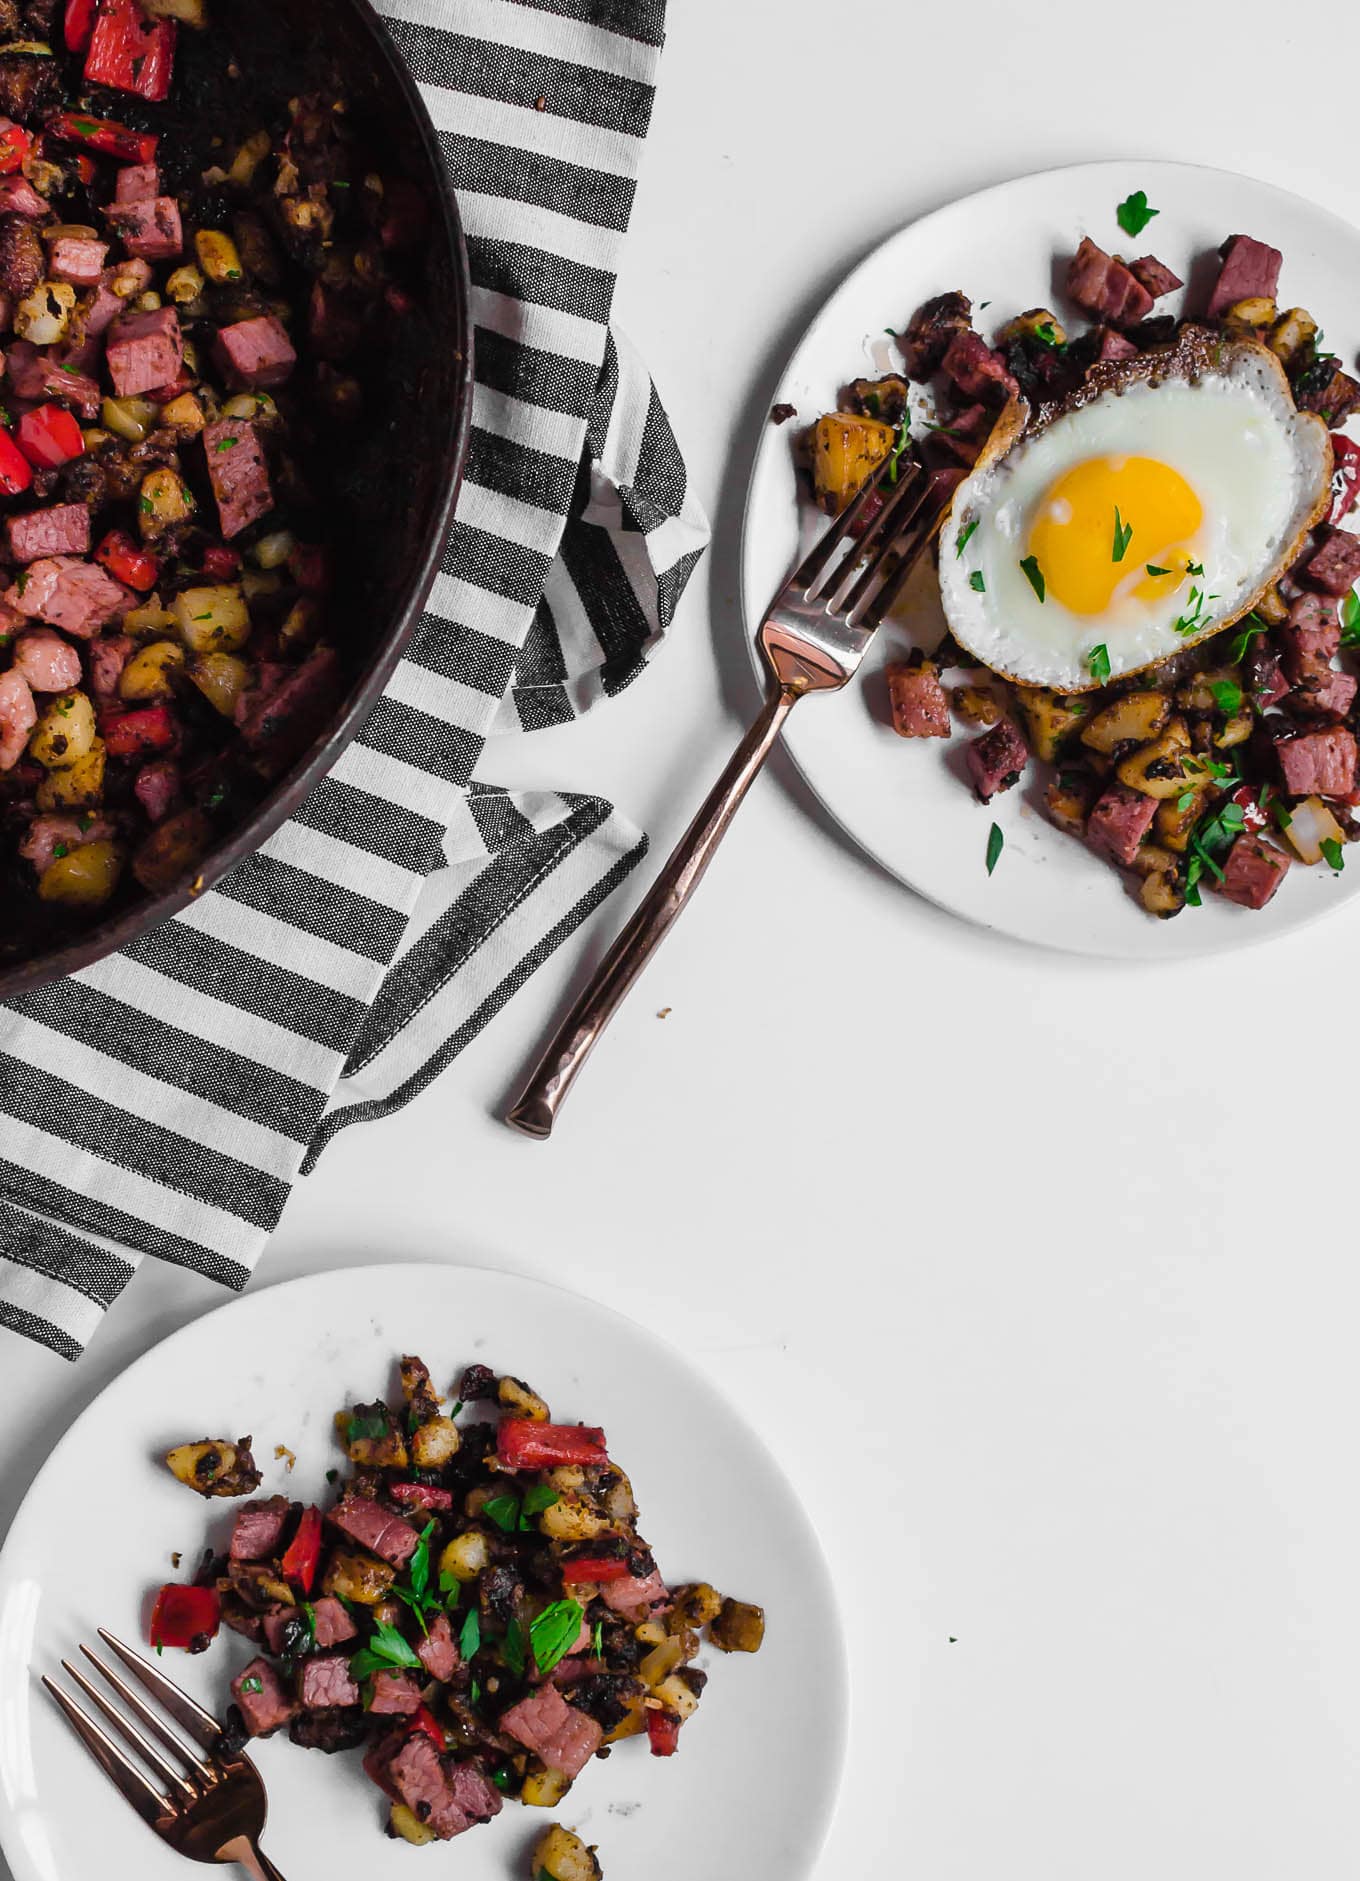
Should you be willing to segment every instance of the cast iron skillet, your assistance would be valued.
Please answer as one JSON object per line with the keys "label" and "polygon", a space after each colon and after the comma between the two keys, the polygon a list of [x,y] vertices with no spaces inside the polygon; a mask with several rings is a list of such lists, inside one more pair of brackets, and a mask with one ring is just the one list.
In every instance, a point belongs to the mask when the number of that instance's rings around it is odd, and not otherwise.
{"label": "cast iron skillet", "polygon": [[[404,318],[381,386],[365,385],[367,419],[346,462],[337,501],[335,542],[342,572],[335,586],[344,615],[331,636],[349,650],[348,688],[341,708],[304,756],[205,858],[194,881],[155,896],[145,895],[58,945],[0,965],[0,999],[24,993],[81,969],[166,920],[252,852],[294,811],[367,720],[422,612],[446,539],[464,466],[472,403],[472,338],[467,256],[456,202],[425,106],[368,0],[228,0],[214,8],[208,34],[181,33],[175,92],[168,107],[191,140],[229,131],[229,120],[259,123],[297,93],[337,85],[354,116],[372,129],[386,171],[407,175],[423,190],[431,209],[424,303]],[[143,120],[163,133],[162,156],[177,133],[163,116]],[[118,113],[132,121],[136,107]]]}

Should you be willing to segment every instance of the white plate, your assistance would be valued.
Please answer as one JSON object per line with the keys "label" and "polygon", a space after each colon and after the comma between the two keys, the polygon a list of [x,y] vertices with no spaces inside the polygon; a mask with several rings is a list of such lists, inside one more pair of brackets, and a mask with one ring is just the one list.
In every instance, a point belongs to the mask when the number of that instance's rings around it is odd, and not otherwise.
{"label": "white plate", "polygon": [[[396,1355],[419,1352],[444,1390],[474,1358],[529,1378],[564,1420],[599,1422],[635,1484],[645,1533],[669,1579],[702,1578],[767,1608],[768,1638],[759,1656],[711,1654],[711,1684],[674,1760],[653,1760],[636,1740],[589,1767],[557,1813],[513,1807],[435,1855],[384,1838],[382,1801],[352,1753],[329,1758],[272,1738],[255,1750],[273,1805],[264,1846],[289,1881],[329,1873],[375,1881],[436,1871],[466,1881],[508,1881],[525,1873],[530,1841],[558,1818],[599,1844],[607,1874],[682,1881],[701,1875],[792,1881],[808,1874],[829,1820],[845,1748],[846,1690],[840,1623],[822,1553],[794,1494],[767,1452],[703,1378],[648,1332],[587,1300],[522,1278],[459,1268],[407,1265],[324,1274],[250,1294],[175,1334],[118,1378],[64,1436],[31,1489],[0,1557],[0,1839],[17,1881],[93,1881],[94,1876],[182,1881],[187,1867],[152,1836],[90,1761],[37,1681],[101,1623],[130,1640],[144,1640],[149,1592],[174,1575],[172,1550],[192,1564],[208,1535],[229,1532],[233,1506],[192,1497],[157,1461],[173,1440],[252,1431],[265,1494],[315,1495],[338,1456],[331,1421],[336,1408],[387,1391]],[[224,1708],[227,1681],[251,1655],[247,1642],[225,1632],[205,1656],[173,1655],[172,1675],[211,1708]],[[296,1453],[292,1475],[273,1457],[276,1443]]]}
{"label": "white plate", "polygon": [[[857,375],[874,376],[899,364],[883,329],[900,327],[926,297],[957,287],[989,306],[980,318],[985,330],[1036,304],[1055,305],[1062,317],[1061,267],[1084,233],[1109,250],[1131,252],[1114,216],[1117,203],[1140,187],[1160,212],[1131,250],[1154,253],[1203,294],[1206,257],[1231,233],[1247,232],[1283,250],[1282,304],[1309,307],[1344,362],[1360,347],[1360,232],[1306,201],[1250,178],[1191,165],[1142,161],[1083,165],[1026,177],[963,199],[899,231],[863,261],[822,308],[796,351],[773,399],[797,407],[798,420],[765,428],[753,469],[743,539],[743,600],[750,644],[769,599],[798,557],[801,507],[790,447],[796,430],[835,405],[838,389]],[[885,626],[865,662],[860,680],[839,695],[805,702],[787,724],[786,745],[811,787],[846,831],[902,881],[951,911],[1014,937],[1083,953],[1155,960],[1198,954],[1280,933],[1331,912],[1360,887],[1360,865],[1342,875],[1296,866],[1268,909],[1250,913],[1206,894],[1204,906],[1163,923],[1143,914],[1118,875],[1044,820],[1033,785],[1020,787],[982,807],[962,779],[963,730],[950,741],[902,741],[890,730],[882,668],[909,644],[934,645],[943,629],[935,576],[928,566],[918,570],[897,624]],[[992,821],[1004,831],[1005,848],[992,878],[984,858]],[[1181,312],[1179,294],[1159,303],[1157,312]]]}

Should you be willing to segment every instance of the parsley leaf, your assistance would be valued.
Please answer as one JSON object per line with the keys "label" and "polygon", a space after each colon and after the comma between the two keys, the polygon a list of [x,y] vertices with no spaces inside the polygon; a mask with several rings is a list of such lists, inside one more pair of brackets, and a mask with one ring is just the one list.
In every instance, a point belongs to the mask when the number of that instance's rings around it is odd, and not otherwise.
{"label": "parsley leaf", "polygon": [[575,1598],[566,1598],[548,1605],[531,1623],[529,1631],[531,1648],[536,1665],[541,1673],[547,1674],[565,1657],[579,1636],[584,1616],[584,1609]]}
{"label": "parsley leaf", "polygon": [[242,1681],[240,1690],[243,1695],[252,1695],[259,1694],[263,1689],[262,1680],[257,1676],[251,1676]]}
{"label": "parsley leaf", "polygon": [[1122,563],[1134,533],[1132,526],[1123,524],[1119,507],[1115,505],[1114,518],[1114,531],[1112,549],[1112,561],[1117,564]]}
{"label": "parsley leaf", "polygon": [[977,592],[985,592],[985,579],[981,570],[974,570],[970,576],[970,587]]}
{"label": "parsley leaf", "polygon": [[510,1534],[515,1532],[518,1526],[520,1511],[519,1498],[510,1494],[504,1494],[490,1499],[482,1505],[481,1513],[495,1524],[503,1533]]}
{"label": "parsley leaf", "polygon": [[979,526],[980,519],[975,517],[960,532],[956,541],[956,557],[961,557],[968,543]]}
{"label": "parsley leaf", "polygon": [[363,1440],[378,1440],[387,1434],[388,1427],[386,1417],[379,1412],[362,1413],[351,1413],[347,1419],[346,1428],[347,1442],[352,1443]]}
{"label": "parsley leaf", "polygon": [[602,1620],[597,1620],[594,1627],[593,1638],[593,1647],[594,1655],[597,1659],[603,1657],[603,1625]]}
{"label": "parsley leaf", "polygon": [[1092,677],[1102,684],[1109,680],[1111,668],[1107,645],[1102,643],[1092,647],[1087,657],[1087,664]]}
{"label": "parsley leaf", "polygon": [[1160,212],[1149,206],[1146,191],[1136,190],[1117,206],[1116,215],[1119,226],[1127,235],[1138,236]]}
{"label": "parsley leaf", "polygon": [[1146,573],[1151,577],[1156,578],[1168,576],[1175,571],[1150,563],[1145,565]]}
{"label": "parsley leaf", "polygon": [[1210,683],[1210,690],[1219,709],[1229,716],[1233,716],[1240,710],[1243,700],[1242,690],[1236,683],[1229,681],[1219,681]]}
{"label": "parsley leaf", "polygon": [[372,1635],[366,1645],[350,1659],[351,1676],[357,1681],[368,1678],[378,1671],[419,1668],[420,1662],[414,1650],[395,1627],[385,1622],[376,1621]]}
{"label": "parsley leaf", "polygon": [[1340,873],[1344,867],[1344,859],[1340,842],[1336,838],[1327,837],[1320,839],[1319,846],[1323,856],[1335,874]]}
{"label": "parsley leaf", "polygon": [[1242,660],[1254,641],[1265,632],[1265,625],[1253,614],[1248,616],[1248,623],[1231,641],[1228,652],[1229,663],[1236,664]]}
{"label": "parsley leaf", "polygon": [[459,1636],[458,1645],[460,1654],[464,1661],[470,1661],[480,1649],[481,1638],[479,1613],[476,1608],[471,1608],[465,1618]]}
{"label": "parsley leaf", "polygon": [[520,1512],[518,1526],[521,1531],[529,1531],[533,1525],[533,1519],[558,1502],[561,1498],[559,1492],[546,1485],[536,1484],[529,1487],[524,1494]]}
{"label": "parsley leaf", "polygon": [[1341,600],[1339,614],[1342,629],[1341,644],[1345,646],[1360,644],[1360,594],[1353,589]]}
{"label": "parsley leaf", "polygon": [[518,1676],[522,1676],[525,1668],[525,1642],[522,1628],[517,1620],[511,1620],[502,1643],[502,1656],[507,1667]]}
{"label": "parsley leaf", "polygon": [[986,852],[986,867],[988,876],[990,877],[1002,852],[1004,844],[1004,834],[999,826],[993,822],[989,833]]}
{"label": "parsley leaf", "polygon": [[898,479],[899,462],[910,443],[910,429],[911,415],[909,410],[904,412],[899,428],[898,435],[889,459],[887,478],[888,482],[895,485]]}
{"label": "parsley leaf", "polygon": [[1021,560],[1020,566],[1040,602],[1044,602],[1046,590],[1044,577],[1036,557],[1031,555]]}

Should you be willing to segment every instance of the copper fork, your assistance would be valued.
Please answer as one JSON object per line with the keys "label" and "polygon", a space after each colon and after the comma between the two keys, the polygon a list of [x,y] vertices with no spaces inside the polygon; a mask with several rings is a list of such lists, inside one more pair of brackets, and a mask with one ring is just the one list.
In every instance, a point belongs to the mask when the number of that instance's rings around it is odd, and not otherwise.
{"label": "copper fork", "polygon": [[102,1627],[98,1636],[193,1741],[187,1743],[137,1691],[83,1643],[79,1650],[122,1702],[121,1710],[68,1659],[62,1668],[159,1780],[160,1788],[62,1687],[45,1675],[42,1681],[96,1761],[146,1823],[178,1853],[196,1862],[237,1863],[255,1881],[284,1881],[281,1874],[257,1846],[266,1820],[267,1800],[262,1780],[251,1761],[224,1741],[224,1727],[156,1668]]}
{"label": "copper fork", "polygon": [[852,679],[877,628],[939,528],[959,472],[927,471],[905,455],[887,460],[804,558],[772,601],[757,637],[767,674],[767,702],[649,892],[554,1035],[507,1118],[513,1128],[539,1139],[549,1137],[559,1110],[596,1041],[702,879],[718,845],[797,702],[809,694],[839,691]]}

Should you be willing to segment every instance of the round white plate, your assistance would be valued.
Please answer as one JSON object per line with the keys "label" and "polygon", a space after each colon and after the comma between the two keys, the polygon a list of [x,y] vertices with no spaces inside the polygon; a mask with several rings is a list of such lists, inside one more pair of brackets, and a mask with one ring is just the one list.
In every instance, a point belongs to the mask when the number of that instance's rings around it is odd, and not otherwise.
{"label": "round white plate", "polygon": [[[959,201],[897,232],[860,264],[818,314],[793,356],[773,399],[796,406],[798,419],[764,428],[748,494],[743,545],[743,602],[750,646],[766,606],[817,524],[809,503],[801,502],[791,451],[796,431],[836,404],[838,389],[856,376],[898,369],[901,360],[883,329],[900,329],[925,297],[959,287],[972,297],[984,332],[1035,304],[1053,305],[1063,318],[1062,269],[1084,233],[1114,252],[1154,253],[1191,284],[1200,305],[1214,268],[1205,261],[1229,234],[1246,232],[1283,250],[1282,304],[1309,307],[1343,361],[1353,361],[1360,342],[1360,232],[1314,205],[1266,184],[1222,171],[1175,163],[1132,161],[1070,167],[1015,180]],[[1253,914],[1206,893],[1203,906],[1163,923],[1144,914],[1116,872],[1045,821],[1032,780],[982,806],[963,779],[962,754],[969,734],[960,726],[951,740],[904,741],[891,731],[882,668],[911,644],[934,646],[944,627],[933,569],[919,568],[896,619],[881,630],[856,682],[839,694],[805,702],[788,721],[786,745],[811,787],[849,834],[903,882],[958,915],[1019,938],[1083,953],[1155,960],[1202,953],[1290,930],[1333,910],[1360,886],[1360,864],[1335,879],[1327,869],[1296,866],[1268,909]],[[1136,240],[1121,234],[1115,207],[1138,188],[1160,212]],[[984,861],[992,822],[1004,832],[1005,848],[990,879]],[[1159,303],[1157,312],[1181,312],[1182,294]]]}
{"label": "round white plate", "polygon": [[[209,1537],[229,1533],[234,1502],[203,1502],[175,1482],[157,1459],[174,1440],[252,1432],[265,1493],[305,1498],[325,1488],[324,1470],[341,1463],[331,1422],[335,1409],[388,1390],[397,1355],[419,1352],[445,1391],[468,1361],[481,1360],[529,1379],[563,1420],[600,1422],[635,1484],[646,1534],[668,1579],[700,1578],[766,1606],[769,1636],[759,1656],[706,1655],[711,1684],[674,1760],[655,1760],[634,1740],[589,1767],[556,1813],[508,1805],[494,1822],[425,1855],[384,1837],[382,1801],[352,1752],[329,1758],[272,1738],[255,1748],[272,1804],[264,1847],[289,1881],[327,1874],[411,1881],[417,1869],[479,1881],[523,1876],[531,1841],[556,1818],[598,1843],[607,1874],[682,1881],[701,1875],[792,1881],[809,1873],[829,1819],[845,1750],[846,1690],[841,1630],[823,1554],[791,1489],[768,1453],[707,1382],[650,1332],[580,1297],[517,1277],[452,1267],[396,1265],[319,1275],[250,1294],[173,1335],[119,1377],[66,1433],[32,1487],[0,1556],[0,1841],[17,1881],[92,1881],[96,1875],[180,1881],[188,1869],[146,1829],[87,1756],[37,1681],[102,1623],[131,1642],[144,1640],[149,1593],[175,1576],[172,1551],[191,1565]],[[166,1654],[170,1674],[220,1716],[229,1679],[251,1655],[249,1643],[225,1631],[205,1655]],[[276,1443],[295,1452],[293,1473],[273,1457]]]}

